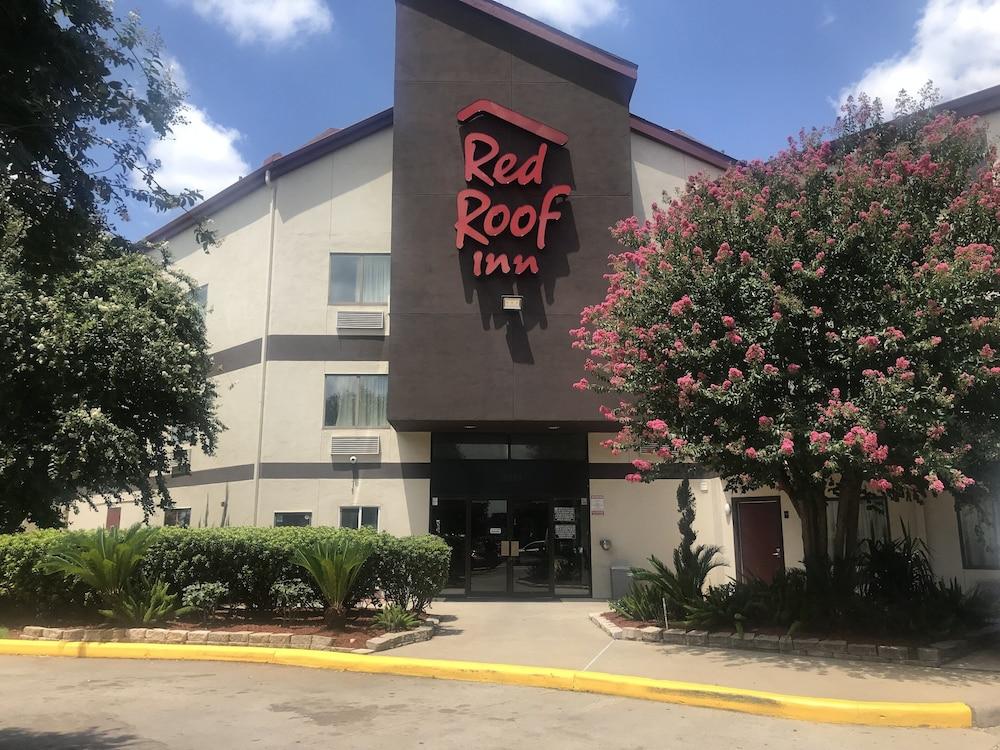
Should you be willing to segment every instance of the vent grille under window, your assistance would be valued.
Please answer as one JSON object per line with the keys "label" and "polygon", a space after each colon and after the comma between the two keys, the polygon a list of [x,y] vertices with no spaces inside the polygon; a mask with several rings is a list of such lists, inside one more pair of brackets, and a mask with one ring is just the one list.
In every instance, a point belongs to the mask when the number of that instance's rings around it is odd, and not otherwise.
{"label": "vent grille under window", "polygon": [[378,455],[380,452],[380,440],[379,436],[336,436],[331,438],[331,455]]}
{"label": "vent grille under window", "polygon": [[338,329],[351,329],[378,330],[383,329],[385,324],[383,311],[342,311],[337,311],[337,322],[336,324]]}

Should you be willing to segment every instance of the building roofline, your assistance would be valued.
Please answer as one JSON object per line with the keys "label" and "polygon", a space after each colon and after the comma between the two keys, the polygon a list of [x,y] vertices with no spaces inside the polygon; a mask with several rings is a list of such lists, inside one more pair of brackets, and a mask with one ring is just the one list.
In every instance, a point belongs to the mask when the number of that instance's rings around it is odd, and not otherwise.
{"label": "building roofline", "polygon": [[[394,109],[390,108],[363,120],[314,140],[287,154],[273,158],[257,169],[144,237],[145,242],[160,242],[168,239],[264,185],[266,173],[270,171],[272,179],[279,177],[337,150],[392,126]],[[740,161],[684,135],[651,122],[636,115],[630,115],[630,130],[723,170]]]}
{"label": "building roofline", "polygon": [[978,115],[993,111],[1000,110],[1000,83],[998,85],[969,94],[938,105],[933,109],[951,111],[963,117]]}
{"label": "building roofline", "polygon": [[660,143],[676,149],[690,156],[697,158],[721,169],[725,169],[739,162],[739,160],[676,131],[670,130],[636,115],[632,114],[630,118],[631,130]]}
{"label": "building roofline", "polygon": [[354,124],[316,139],[285,155],[270,159],[259,168],[147,235],[144,240],[148,242],[161,242],[196,224],[200,220],[229,205],[265,184],[266,173],[270,171],[272,178],[278,177],[328,154],[391,126],[393,121],[393,109],[389,108]]}
{"label": "building roofline", "polygon": [[456,0],[463,4],[581,57],[631,79],[637,79],[639,65],[624,58],[620,57],[522,13],[492,0]]}

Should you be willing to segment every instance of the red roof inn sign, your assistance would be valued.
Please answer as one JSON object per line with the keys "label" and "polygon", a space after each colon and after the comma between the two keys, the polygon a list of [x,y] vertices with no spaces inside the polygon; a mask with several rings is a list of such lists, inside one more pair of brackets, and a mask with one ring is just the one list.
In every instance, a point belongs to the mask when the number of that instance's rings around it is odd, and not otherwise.
{"label": "red roof inn sign", "polygon": [[541,141],[537,152],[520,162],[513,152],[502,153],[501,145],[496,138],[481,132],[469,132],[464,139],[464,175],[469,186],[457,194],[456,248],[462,251],[468,242],[474,243],[473,272],[476,277],[497,273],[538,274],[538,264],[536,255],[516,254],[511,260],[507,253],[488,250],[494,241],[500,241],[505,234],[515,238],[534,237],[536,250],[543,251],[546,245],[546,232],[550,224],[561,218],[561,213],[552,207],[556,201],[570,194],[572,188],[566,184],[551,185],[538,206],[532,204],[510,205],[495,201],[486,189],[499,185],[542,186],[545,162],[550,143],[562,147],[569,140],[566,134],[489,100],[479,99],[461,110],[457,115],[459,123],[465,123],[480,114],[490,114],[537,136]]}

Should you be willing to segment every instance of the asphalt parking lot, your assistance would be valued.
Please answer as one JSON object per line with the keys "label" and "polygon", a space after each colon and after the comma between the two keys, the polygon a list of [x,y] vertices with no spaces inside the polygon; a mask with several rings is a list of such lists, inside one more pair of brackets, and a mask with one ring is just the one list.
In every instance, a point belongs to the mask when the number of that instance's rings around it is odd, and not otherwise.
{"label": "asphalt parking lot", "polygon": [[854,750],[904,745],[909,750],[932,748],[991,750],[1000,747],[1000,730],[911,730],[819,725],[618,698],[526,688],[356,674],[267,665],[23,657],[0,657],[0,703],[5,707],[0,722],[0,747],[21,750],[178,750],[210,748],[391,748],[427,747],[436,750],[503,748],[616,748],[628,749],[691,746],[732,750],[795,747],[800,750],[850,746]]}

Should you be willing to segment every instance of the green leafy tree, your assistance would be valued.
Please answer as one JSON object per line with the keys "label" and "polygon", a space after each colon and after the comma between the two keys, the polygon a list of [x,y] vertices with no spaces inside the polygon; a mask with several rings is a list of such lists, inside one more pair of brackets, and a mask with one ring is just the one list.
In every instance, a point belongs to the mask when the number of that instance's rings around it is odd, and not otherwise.
{"label": "green leafy tree", "polygon": [[878,109],[864,99],[849,107],[839,139],[824,140],[821,133],[807,133],[774,159],[735,166],[716,179],[695,177],[680,197],[644,223],[632,217],[613,230],[626,250],[612,258],[607,299],[584,310],[575,345],[588,352],[587,375],[575,387],[619,395],[603,412],[622,429],[607,445],[617,451],[652,443],[658,446],[656,461],[636,460],[630,481],[653,480],[666,462],[693,461],[716,471],[737,491],[776,486],[788,494],[801,520],[806,563],[828,557],[827,502],[839,497],[833,551],[838,559],[855,554],[859,504],[869,495],[898,499],[932,498],[949,489],[960,493],[982,476],[979,468],[1000,458],[1000,258],[1000,169],[978,121],[932,111],[881,123]]}
{"label": "green leafy tree", "polygon": [[[198,308],[187,299],[191,280],[168,270],[150,247],[135,248],[116,231],[112,221],[127,221],[129,205],[140,204],[160,211],[188,207],[200,197],[193,190],[173,194],[156,182],[157,162],[146,155],[147,140],[166,135],[180,120],[182,93],[173,79],[157,38],[144,32],[137,15],[120,18],[105,0],[11,0],[0,7],[0,266],[0,405],[0,530],[15,530],[27,520],[41,526],[58,525],[77,501],[94,495],[139,497],[144,510],[170,503],[163,477],[173,453],[183,444],[197,444],[211,452],[219,425],[214,417],[204,326]],[[201,228],[197,237],[206,248],[215,238]]]}
{"label": "green leafy tree", "polygon": [[[115,15],[113,5],[103,0],[8,0],[0,9],[0,188],[7,201],[0,205],[0,222],[26,220],[22,241],[24,264],[46,272],[78,265],[77,248],[100,239],[112,229],[108,218],[129,219],[129,204],[145,205],[161,211],[191,206],[201,197],[192,189],[173,194],[156,181],[159,164],[146,154],[149,137],[163,137],[180,121],[183,95],[162,52],[159,39],[145,32],[136,13],[123,19]],[[131,244],[114,234],[114,242],[123,247]]]}
{"label": "green leafy tree", "polygon": [[171,503],[166,481],[176,452],[194,444],[212,453],[220,425],[214,415],[215,385],[208,379],[211,369],[202,310],[190,297],[190,280],[143,255],[120,251],[112,242],[98,241],[77,251],[82,264],[74,271],[38,276],[25,268],[21,226],[8,225],[0,240],[0,391],[0,531],[15,531],[27,520],[39,526],[60,526],[69,510],[96,497],[137,500],[146,512]]}

